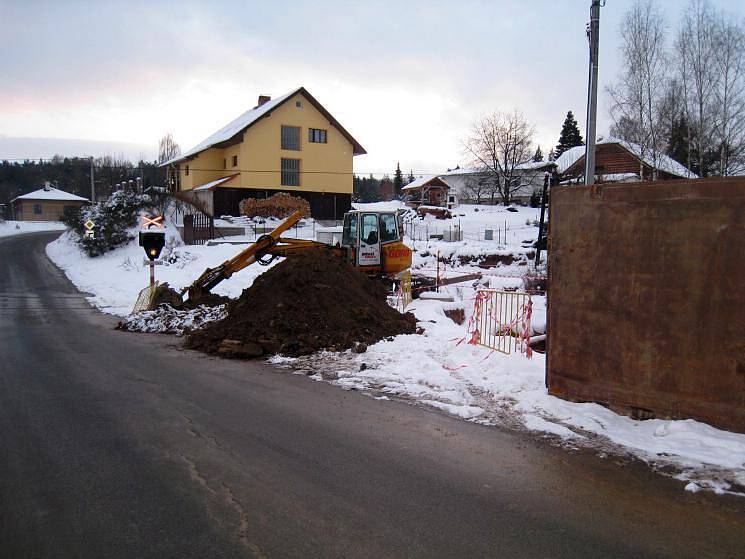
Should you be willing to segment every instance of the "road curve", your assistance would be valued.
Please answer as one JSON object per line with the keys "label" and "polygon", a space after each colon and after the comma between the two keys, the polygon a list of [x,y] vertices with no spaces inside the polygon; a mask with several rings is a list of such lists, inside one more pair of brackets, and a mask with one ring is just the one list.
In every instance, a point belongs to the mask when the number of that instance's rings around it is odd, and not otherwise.
{"label": "road curve", "polygon": [[659,476],[638,465],[619,466],[613,460],[557,449],[529,436],[468,423],[410,405],[379,400],[277,370],[262,363],[224,361],[180,349],[178,338],[113,331],[115,320],[94,310],[44,255],[44,246],[56,236],[49,233],[0,238],[0,557],[16,558],[409,557],[634,557],[745,557],[745,503],[738,499],[685,493],[679,483]]}

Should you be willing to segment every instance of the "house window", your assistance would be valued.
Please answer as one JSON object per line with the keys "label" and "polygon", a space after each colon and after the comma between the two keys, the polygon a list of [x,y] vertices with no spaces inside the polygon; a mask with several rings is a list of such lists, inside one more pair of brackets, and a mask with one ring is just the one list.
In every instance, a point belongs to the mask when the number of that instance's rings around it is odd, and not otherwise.
{"label": "house window", "polygon": [[34,204],[33,205],[33,210],[34,214],[42,214],[42,206],[40,203],[36,203]]}
{"label": "house window", "polygon": [[300,127],[281,125],[281,149],[286,150],[293,150],[298,151],[301,149],[300,144],[300,135],[301,131]]}
{"label": "house window", "polygon": [[281,186],[300,186],[300,159],[293,159],[281,158]]}
{"label": "house window", "polygon": [[327,131],[323,129],[319,129],[309,128],[309,141],[312,143],[327,143]]}
{"label": "house window", "polygon": [[302,108],[302,102],[298,100],[297,102],[296,100],[296,107],[298,108]]}
{"label": "house window", "polygon": [[232,158],[232,167],[237,167],[238,163],[238,157],[237,155],[233,155]]}
{"label": "house window", "polygon": [[225,157],[223,160],[223,169],[226,169],[227,167],[227,160]]}
{"label": "house window", "polygon": [[185,175],[188,176],[189,174],[189,168],[188,164],[185,168]]}

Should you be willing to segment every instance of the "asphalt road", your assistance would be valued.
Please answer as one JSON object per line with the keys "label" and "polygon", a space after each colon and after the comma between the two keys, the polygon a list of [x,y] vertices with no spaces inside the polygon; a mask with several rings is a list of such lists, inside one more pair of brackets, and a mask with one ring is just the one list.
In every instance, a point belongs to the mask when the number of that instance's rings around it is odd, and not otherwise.
{"label": "asphalt road", "polygon": [[558,449],[528,435],[471,424],[411,405],[379,400],[255,363],[223,361],[180,349],[177,338],[116,332],[113,319],[93,310],[45,256],[44,247],[55,235],[35,234],[0,239],[0,557],[6,558],[419,557],[605,557],[745,557],[745,500],[684,492],[680,484],[637,465],[618,466],[614,460]]}

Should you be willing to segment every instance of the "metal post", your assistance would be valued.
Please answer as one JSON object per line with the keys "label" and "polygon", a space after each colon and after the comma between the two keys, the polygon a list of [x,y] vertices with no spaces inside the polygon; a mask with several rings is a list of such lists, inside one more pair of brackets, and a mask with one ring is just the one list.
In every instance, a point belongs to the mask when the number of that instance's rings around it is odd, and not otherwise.
{"label": "metal post", "polygon": [[590,12],[589,38],[590,56],[588,88],[588,100],[586,130],[585,177],[585,185],[594,185],[595,171],[595,155],[596,131],[598,74],[599,34],[600,10],[605,0],[592,0]]}
{"label": "metal post", "polygon": [[535,267],[537,268],[540,263],[540,258],[544,226],[547,192],[550,181],[550,175],[547,171],[544,176],[544,181],[542,193],[540,218],[535,260]]}
{"label": "metal post", "polygon": [[155,268],[155,264],[153,260],[152,259],[149,263],[150,271],[150,285],[151,289],[154,289],[155,285],[155,271],[154,273]]}

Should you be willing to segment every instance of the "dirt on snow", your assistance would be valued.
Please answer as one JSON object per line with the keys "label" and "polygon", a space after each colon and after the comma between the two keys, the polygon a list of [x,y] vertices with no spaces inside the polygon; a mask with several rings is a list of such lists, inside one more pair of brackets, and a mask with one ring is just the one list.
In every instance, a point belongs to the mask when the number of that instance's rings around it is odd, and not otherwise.
{"label": "dirt on snow", "polygon": [[227,317],[190,334],[186,343],[187,347],[229,357],[248,358],[277,353],[289,356],[305,355],[324,349],[339,351],[355,346],[359,348],[390,336],[415,333],[416,321],[411,312],[403,315],[387,304],[387,290],[383,284],[360,273],[342,259],[328,252],[314,252],[290,257],[258,277],[250,288],[244,290],[240,298],[229,303]]}

